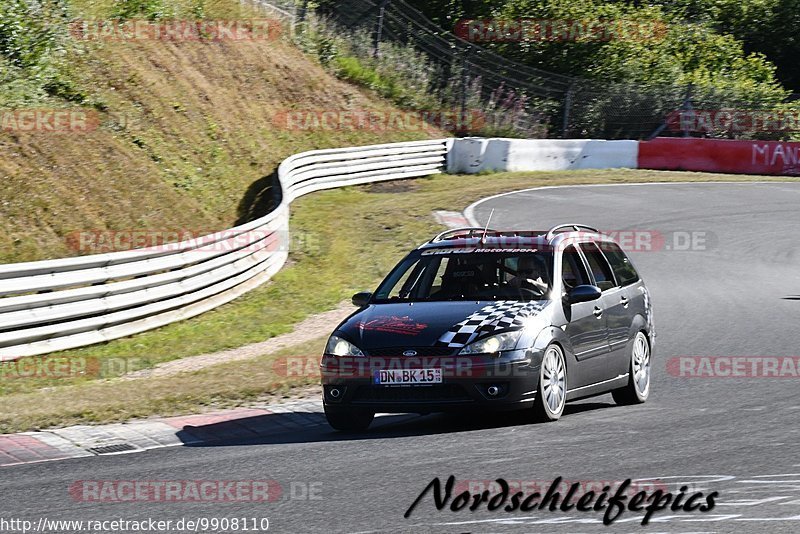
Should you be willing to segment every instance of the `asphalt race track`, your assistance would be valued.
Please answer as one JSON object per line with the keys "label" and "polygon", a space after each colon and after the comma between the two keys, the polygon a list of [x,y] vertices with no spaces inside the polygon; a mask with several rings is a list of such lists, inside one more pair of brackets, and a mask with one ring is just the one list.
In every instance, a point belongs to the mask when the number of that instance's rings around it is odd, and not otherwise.
{"label": "asphalt race track", "polygon": [[[41,517],[79,520],[226,517],[270,518],[270,532],[783,532],[800,532],[800,380],[797,376],[740,378],[680,377],[667,372],[668,359],[683,356],[797,356],[800,331],[800,184],[670,184],[551,188],[511,194],[490,199],[475,207],[475,218],[484,223],[493,207],[492,228],[546,229],[559,222],[582,222],[610,231],[634,231],[648,237],[658,250],[630,253],[651,291],[658,335],[654,354],[652,395],[646,405],[618,408],[608,395],[567,406],[564,417],[556,424],[528,425],[521,416],[462,418],[437,416],[388,416],[379,418],[368,433],[347,437],[320,426],[270,439],[213,446],[168,448],[135,454],[86,458],[6,468],[0,471],[0,516],[37,520]],[[602,512],[488,511],[485,504],[476,511],[437,510],[429,494],[406,520],[403,514],[433,477],[448,478],[474,482],[500,478],[538,488],[560,475],[564,480],[613,483],[627,479],[654,479],[674,492],[684,483],[694,491],[719,491],[716,508],[707,513],[658,511],[648,526],[641,526],[641,514],[626,511],[611,527],[601,525]],[[264,503],[237,502],[214,504],[161,502],[115,503],[76,502],[67,491],[75,481],[84,480],[225,480],[276,479],[284,490],[280,501]]]}

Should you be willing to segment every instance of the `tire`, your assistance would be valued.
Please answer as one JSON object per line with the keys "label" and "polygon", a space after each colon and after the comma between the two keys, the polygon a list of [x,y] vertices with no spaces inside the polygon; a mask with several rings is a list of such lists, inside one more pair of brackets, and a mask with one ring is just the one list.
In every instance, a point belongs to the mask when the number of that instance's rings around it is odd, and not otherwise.
{"label": "tire", "polygon": [[612,395],[616,403],[622,405],[632,405],[644,403],[648,399],[650,392],[651,368],[650,345],[647,337],[644,333],[640,331],[636,335],[631,346],[629,368],[629,378],[628,383],[625,387],[612,391]]}
{"label": "tire", "polygon": [[562,415],[566,401],[567,381],[567,371],[563,350],[557,344],[550,344],[545,351],[540,369],[537,393],[533,408],[533,418],[535,422],[550,422],[557,421]]}
{"label": "tire", "polygon": [[329,424],[333,429],[344,432],[357,432],[366,430],[370,425],[374,418],[375,413],[356,409],[346,408],[332,408],[326,405],[324,408],[326,417]]}

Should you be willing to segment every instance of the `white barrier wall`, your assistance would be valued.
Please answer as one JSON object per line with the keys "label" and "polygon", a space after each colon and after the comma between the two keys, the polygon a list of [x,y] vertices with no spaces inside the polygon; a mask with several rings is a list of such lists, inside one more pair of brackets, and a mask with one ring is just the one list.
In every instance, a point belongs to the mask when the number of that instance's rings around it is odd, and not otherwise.
{"label": "white barrier wall", "polygon": [[621,141],[589,140],[537,140],[490,138],[465,138],[454,140],[448,156],[448,172],[460,174],[473,174],[485,171],[541,171],[616,168],[637,168],[638,142],[625,140]]}

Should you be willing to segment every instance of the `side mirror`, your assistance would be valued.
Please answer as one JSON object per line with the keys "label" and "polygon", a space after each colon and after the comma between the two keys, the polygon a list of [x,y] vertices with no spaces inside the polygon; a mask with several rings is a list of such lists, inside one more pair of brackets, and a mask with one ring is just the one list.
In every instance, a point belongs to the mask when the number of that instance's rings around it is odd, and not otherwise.
{"label": "side mirror", "polygon": [[574,304],[583,302],[587,302],[599,299],[601,296],[601,290],[597,286],[591,285],[579,285],[574,288],[568,293],[567,298],[569,304]]}
{"label": "side mirror", "polygon": [[368,292],[360,292],[353,295],[352,300],[352,305],[359,307],[363,307],[367,305],[372,297],[372,293]]}

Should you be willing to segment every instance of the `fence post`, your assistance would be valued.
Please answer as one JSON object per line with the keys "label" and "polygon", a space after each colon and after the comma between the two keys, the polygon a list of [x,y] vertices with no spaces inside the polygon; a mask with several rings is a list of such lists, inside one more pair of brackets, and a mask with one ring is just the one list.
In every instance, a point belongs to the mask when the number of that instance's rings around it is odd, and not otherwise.
{"label": "fence post", "polygon": [[[693,84],[690,83],[687,87],[687,91],[682,104],[679,110],[678,118],[679,124],[682,130],[682,137],[690,137],[689,132],[684,119],[684,112],[689,111],[693,111],[693,108],[691,100],[691,96],[693,88]],[[665,118],[661,123],[650,135],[646,137],[646,140],[651,140],[659,136],[668,126],[668,118]]]}
{"label": "fence post", "polygon": [[[692,100],[693,84],[689,83],[684,101],[682,107],[682,111],[692,112],[693,110]],[[682,120],[683,114],[681,114],[682,137],[686,138],[691,136],[688,126],[685,120]]]}
{"label": "fence post", "polygon": [[567,138],[569,126],[569,122],[570,114],[574,96],[574,90],[576,82],[572,81],[569,86],[567,92],[565,96],[564,109],[562,117],[562,138]]}
{"label": "fence post", "polygon": [[303,0],[303,1],[300,8],[298,18],[298,22],[301,23],[305,22],[308,6],[308,0]]}
{"label": "fence post", "polygon": [[382,1],[379,7],[378,14],[376,22],[376,26],[374,34],[373,49],[373,57],[377,58],[380,54],[379,50],[380,42],[382,37],[382,33],[384,20],[385,10],[390,1],[391,0],[382,0]]}
{"label": "fence post", "polygon": [[462,65],[461,72],[462,70],[461,89],[461,117],[465,117],[467,110],[467,94],[469,82],[469,73],[468,69],[469,63],[468,59],[471,49],[468,47],[462,51]]}

